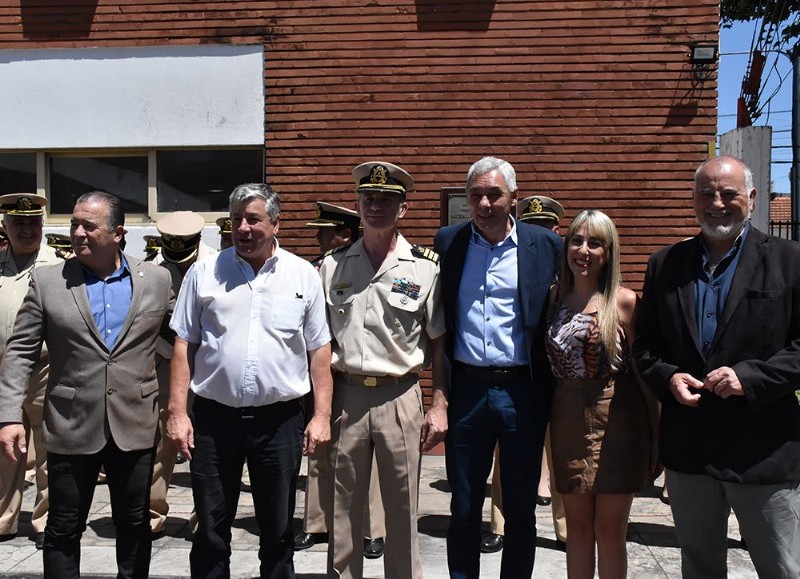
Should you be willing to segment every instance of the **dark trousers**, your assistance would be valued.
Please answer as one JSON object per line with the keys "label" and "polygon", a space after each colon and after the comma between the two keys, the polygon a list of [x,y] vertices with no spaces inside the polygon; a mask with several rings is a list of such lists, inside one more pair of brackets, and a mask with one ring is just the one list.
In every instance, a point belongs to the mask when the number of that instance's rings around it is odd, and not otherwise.
{"label": "dark trousers", "polygon": [[243,465],[247,461],[256,518],[260,532],[259,556],[261,578],[291,579],[295,577],[293,562],[293,515],[295,507],[295,493],[301,458],[304,418],[299,401],[295,400],[249,409],[235,409],[196,395],[192,414],[195,446],[191,463],[192,485],[198,525],[190,556],[191,578],[230,578],[231,529],[237,510]]}
{"label": "dark trousers", "polygon": [[110,439],[101,452],[90,455],[65,455],[48,452],[48,480],[50,503],[43,548],[44,578],[49,579],[70,579],[80,577],[80,540],[86,524],[100,468],[105,468],[109,490],[113,522],[116,535],[116,554],[119,578],[130,579],[148,578],[152,543],[149,522],[149,494],[153,464],[154,448],[132,451],[122,451]]}
{"label": "dark trousers", "polygon": [[446,440],[446,464],[448,480],[451,490],[451,520],[447,535],[448,568],[452,579],[478,579],[480,575],[480,551],[482,511],[495,445],[500,444],[499,462],[505,517],[505,535],[500,578],[531,578],[534,563],[536,538],[535,497],[539,478],[546,425],[543,409],[535,407],[533,392],[535,386],[525,377],[494,384],[482,382],[459,371],[454,371],[448,410],[449,428]]}

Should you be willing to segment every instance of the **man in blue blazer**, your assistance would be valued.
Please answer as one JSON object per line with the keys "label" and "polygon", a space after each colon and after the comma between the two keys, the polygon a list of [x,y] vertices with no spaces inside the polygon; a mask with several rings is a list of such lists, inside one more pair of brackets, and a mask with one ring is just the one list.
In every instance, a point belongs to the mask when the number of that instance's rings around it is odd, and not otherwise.
{"label": "man in blue blazer", "polygon": [[517,198],[516,174],[512,166],[503,160],[487,156],[474,164],[467,173],[466,190],[472,221],[440,229],[435,238],[435,249],[441,256],[441,271],[447,334],[445,345],[450,371],[449,431],[446,440],[446,467],[452,492],[450,524],[447,537],[448,563],[452,579],[478,578],[480,566],[480,528],[486,481],[490,471],[494,447],[499,443],[502,489],[506,514],[504,547],[500,578],[532,576],[535,550],[535,498],[545,432],[554,382],[544,350],[544,326],[548,292],[559,267],[561,239],[551,231],[513,219]]}

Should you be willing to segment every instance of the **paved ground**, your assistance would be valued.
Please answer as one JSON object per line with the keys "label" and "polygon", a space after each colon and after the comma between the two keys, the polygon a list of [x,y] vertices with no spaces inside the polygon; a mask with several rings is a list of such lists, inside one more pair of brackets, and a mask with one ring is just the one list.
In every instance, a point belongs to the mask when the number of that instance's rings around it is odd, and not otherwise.
{"label": "paved ground", "polygon": [[[655,488],[635,499],[628,536],[629,574],[630,579],[680,578],[680,558],[675,539],[670,510],[657,499],[659,489]],[[449,496],[442,456],[426,456],[423,460],[420,505],[420,541],[425,579],[443,579],[447,577],[445,534],[449,509]],[[180,465],[177,470],[170,493],[172,508],[168,521],[167,536],[154,542],[151,572],[152,579],[189,577],[188,556],[191,545],[187,520],[191,507],[188,466]],[[83,577],[112,577],[116,575],[113,534],[107,488],[101,485],[96,494],[87,531],[84,536],[81,565]],[[32,488],[26,492],[19,537],[0,545],[0,577],[33,579],[42,576],[42,557],[31,542],[30,511],[33,500]],[[237,579],[258,577],[257,532],[250,495],[246,491],[242,496],[233,536],[232,577]],[[540,508],[538,545],[534,578],[566,577],[565,556],[555,543],[549,508]],[[736,521],[732,515],[729,534],[729,579],[753,579],[757,577],[746,551],[740,543]],[[318,545],[295,555],[295,565],[299,579],[320,579],[325,577],[326,545]],[[482,577],[493,578],[499,575],[500,553],[482,556]],[[365,561],[365,578],[383,578],[382,560]],[[295,524],[301,523],[304,492],[299,491]]]}

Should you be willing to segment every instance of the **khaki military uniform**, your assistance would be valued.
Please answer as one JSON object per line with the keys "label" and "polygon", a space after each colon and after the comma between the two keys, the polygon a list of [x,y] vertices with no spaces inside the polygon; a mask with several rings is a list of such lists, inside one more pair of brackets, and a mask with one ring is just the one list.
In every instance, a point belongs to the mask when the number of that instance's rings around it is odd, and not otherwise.
{"label": "khaki military uniform", "polygon": [[[40,358],[34,368],[23,405],[23,419],[30,448],[35,449],[36,458],[35,475],[37,490],[34,507],[31,517],[34,533],[44,532],[48,507],[47,478],[47,449],[42,426],[44,396],[49,367],[49,356],[45,345]],[[28,290],[31,272],[34,267],[63,263],[52,247],[42,246],[33,261],[25,268],[18,270],[10,248],[0,251],[0,358],[12,333],[17,313]],[[14,464],[0,456],[0,535],[16,534],[22,498],[27,458],[23,456]]]}
{"label": "khaki military uniform", "polygon": [[[317,452],[315,456],[308,456],[308,466],[303,531],[311,534],[328,533],[328,517],[332,516],[333,486],[333,477],[329,449],[325,447]],[[381,497],[377,468],[377,463],[373,461],[368,493],[368,500],[364,510],[363,526],[365,533],[365,538],[385,538],[385,514]]]}
{"label": "khaki military uniform", "polygon": [[444,334],[444,315],[438,304],[440,291],[438,258],[432,252],[415,250],[399,233],[394,251],[375,273],[360,239],[348,248],[328,256],[320,269],[333,339],[332,365],[335,372],[332,417],[331,459],[334,469],[334,506],[329,551],[329,575],[358,578],[363,575],[363,512],[368,490],[368,476],[375,454],[386,517],[385,577],[389,579],[416,579],[422,577],[417,531],[419,468],[421,458],[420,431],[424,417],[418,374],[429,362],[426,351],[429,341]]}
{"label": "khaki military uniform", "polygon": [[[176,462],[177,454],[177,449],[172,441],[166,436],[166,425],[168,417],[168,412],[170,369],[170,365],[173,352],[173,345],[159,336],[156,346],[156,370],[159,387],[159,440],[156,451],[150,497],[150,522],[152,534],[160,534],[164,529],[169,508],[167,493]],[[159,265],[165,268],[170,272],[174,295],[178,295],[184,275],[174,263],[162,260]],[[214,249],[200,241],[198,249],[198,261],[218,252]],[[190,391],[189,410],[191,409],[191,393]]]}

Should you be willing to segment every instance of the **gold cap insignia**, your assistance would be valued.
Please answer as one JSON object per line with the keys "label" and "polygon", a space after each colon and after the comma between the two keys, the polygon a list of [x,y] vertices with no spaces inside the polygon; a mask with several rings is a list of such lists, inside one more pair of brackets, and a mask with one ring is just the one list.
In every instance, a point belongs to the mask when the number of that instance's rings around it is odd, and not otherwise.
{"label": "gold cap insignia", "polygon": [[17,200],[17,210],[29,211],[32,207],[32,200],[28,197],[22,197]]}
{"label": "gold cap insignia", "polygon": [[372,184],[386,184],[388,176],[388,170],[386,166],[380,165],[375,165],[370,172],[370,180]]}

